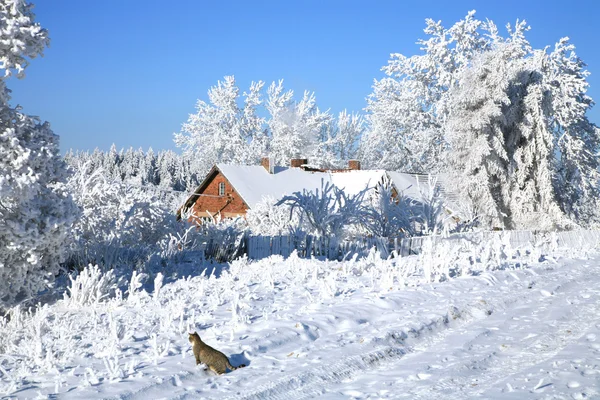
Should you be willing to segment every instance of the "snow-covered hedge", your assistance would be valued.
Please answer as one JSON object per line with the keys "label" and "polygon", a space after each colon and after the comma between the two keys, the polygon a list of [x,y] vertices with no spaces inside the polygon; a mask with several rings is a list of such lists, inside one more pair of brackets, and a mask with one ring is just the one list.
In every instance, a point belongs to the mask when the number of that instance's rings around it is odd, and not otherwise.
{"label": "snow-covered hedge", "polygon": [[90,263],[98,264],[103,268],[113,268],[127,263],[132,268],[137,263],[144,263],[150,255],[158,251],[169,241],[169,237],[182,229],[176,221],[174,211],[163,201],[150,191],[106,178],[102,169],[92,170],[87,162],[75,168],[67,186],[73,195],[75,201],[82,211],[82,215],[75,223],[73,233],[75,241],[69,263],[71,267],[80,268]]}

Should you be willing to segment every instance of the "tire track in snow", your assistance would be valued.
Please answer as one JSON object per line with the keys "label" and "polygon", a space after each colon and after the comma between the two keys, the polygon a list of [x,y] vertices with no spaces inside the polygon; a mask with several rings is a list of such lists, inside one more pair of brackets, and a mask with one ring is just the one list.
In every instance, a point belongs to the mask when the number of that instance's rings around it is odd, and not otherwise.
{"label": "tire track in snow", "polygon": [[314,397],[323,394],[326,385],[351,379],[362,370],[374,368],[384,363],[401,358],[407,353],[408,349],[395,347],[385,347],[368,353],[347,357],[331,365],[319,366],[311,370],[284,378],[275,383],[259,388],[247,395],[227,397],[231,399],[254,400],[252,399],[296,400]]}
{"label": "tire track in snow", "polygon": [[[518,373],[552,358],[569,345],[576,342],[598,322],[596,315],[600,315],[600,291],[589,289],[595,295],[587,301],[572,302],[569,308],[567,318],[554,320],[542,331],[536,331],[536,336],[512,339],[518,352],[509,346],[505,350],[511,350],[510,355],[493,344],[498,344],[497,335],[511,333],[504,331],[498,331],[496,327],[485,328],[490,319],[480,320],[482,327],[477,327],[471,332],[463,332],[458,329],[449,329],[435,338],[432,348],[454,359],[451,363],[445,365],[441,370],[427,371],[432,377],[420,387],[409,381],[396,384],[393,389],[415,399],[429,399],[441,396],[446,399],[460,399],[476,397],[488,394],[486,391],[507,381]],[[518,311],[507,312],[503,322],[511,321],[514,316],[529,317],[534,321],[539,311],[560,310],[568,294],[578,287],[598,287],[597,282],[590,282],[590,276],[598,276],[600,272],[598,267],[578,268],[575,274],[567,278],[563,275],[574,271],[563,267],[541,278],[539,284],[544,284],[549,290],[540,289],[528,292],[529,295],[521,298],[533,311],[528,315]],[[451,345],[443,349],[444,340],[451,335],[464,338],[458,345],[450,339]],[[424,364],[422,360],[413,359],[405,361]],[[425,372],[422,367],[414,369],[414,373]],[[496,339],[486,342],[486,337],[495,335]],[[415,352],[415,357],[423,356],[425,352]],[[528,331],[522,328],[521,333]]]}
{"label": "tire track in snow", "polygon": [[[360,373],[369,372],[375,372],[379,368],[384,366],[388,368],[397,362],[402,362],[405,355],[423,351],[433,347],[443,341],[449,332],[459,329],[467,329],[472,324],[490,316],[493,309],[505,309],[518,302],[531,297],[534,292],[527,289],[519,289],[507,292],[499,289],[501,295],[494,298],[494,302],[477,301],[469,304],[459,309],[455,308],[443,317],[422,325],[417,331],[413,329],[401,332],[389,332],[387,336],[396,337],[396,345],[388,347],[381,351],[387,352],[387,356],[378,357],[372,362],[365,362],[363,357],[368,358],[379,351],[344,358],[330,367],[320,366],[310,371],[289,375],[273,383],[261,386],[245,396],[239,394],[227,398],[235,399],[285,399],[296,400],[315,397],[326,393],[327,386],[352,380]],[[552,271],[545,271],[543,275],[535,277],[539,280],[538,284],[543,284],[548,281],[552,282],[557,278],[564,277],[565,269],[559,268]],[[575,277],[570,277],[557,288],[577,283]],[[441,393],[437,393],[423,397],[429,399],[437,397]],[[335,353],[344,353],[345,349],[339,348]],[[497,284],[497,280],[488,284],[492,285]],[[481,278],[489,281],[488,277]],[[330,359],[337,358],[332,355]]]}
{"label": "tire track in snow", "polygon": [[[582,304],[573,304],[570,308],[571,316],[565,320],[559,320],[547,330],[539,334],[519,352],[503,359],[496,357],[501,350],[487,352],[479,356],[463,362],[461,366],[471,373],[444,380],[432,388],[436,393],[451,393],[445,397],[451,399],[463,399],[481,395],[493,387],[501,384],[522,371],[528,368],[553,358],[566,347],[582,338],[599,320],[596,316],[600,315],[600,297],[597,290],[593,292],[596,300]],[[418,397],[430,398],[434,393],[420,393]],[[550,304],[563,298],[551,298]],[[591,273],[598,274],[597,270]],[[532,382],[532,391],[534,383]]]}
{"label": "tire track in snow", "polygon": [[[408,344],[414,342],[419,343],[437,335],[446,330],[451,326],[466,325],[471,322],[474,314],[480,314],[482,304],[478,302],[461,310],[453,307],[444,315],[421,325],[418,330],[414,328],[403,331],[389,331],[384,338],[377,341],[392,343],[392,345],[381,346],[367,353],[363,352],[352,356],[338,357],[331,355],[328,359],[339,359],[341,360],[329,365],[321,365],[311,370],[289,375],[275,382],[258,387],[249,394],[232,396],[227,399],[235,399],[252,400],[256,399],[283,400],[297,400],[315,397],[324,394],[326,386],[351,380],[358,375],[398,361],[415,349]],[[347,346],[335,349],[335,353],[347,353]]]}

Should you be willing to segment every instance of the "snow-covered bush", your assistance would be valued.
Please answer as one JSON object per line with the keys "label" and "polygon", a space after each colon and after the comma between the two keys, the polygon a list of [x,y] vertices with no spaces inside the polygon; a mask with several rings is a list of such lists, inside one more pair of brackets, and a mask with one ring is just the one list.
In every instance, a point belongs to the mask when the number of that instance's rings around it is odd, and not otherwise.
{"label": "snow-covered bush", "polygon": [[68,182],[68,186],[76,202],[82,210],[82,215],[76,223],[73,230],[75,243],[70,262],[76,268],[91,263],[96,263],[105,268],[113,267],[122,261],[143,262],[149,254],[160,248],[160,241],[169,241],[169,234],[176,232],[178,228],[174,212],[151,192],[139,187],[108,179],[102,169],[90,170],[89,164],[85,163],[76,168]]}
{"label": "snow-covered bush", "polygon": [[270,236],[285,235],[297,230],[301,228],[301,219],[298,210],[292,211],[288,205],[284,204],[277,205],[277,200],[271,197],[266,197],[251,209],[247,211],[246,220],[249,228],[253,234],[258,235]]}
{"label": "snow-covered bush", "polygon": [[394,189],[388,177],[384,175],[384,178],[375,186],[369,199],[371,203],[363,220],[363,226],[368,234],[381,237],[396,237],[411,236],[415,233],[414,224],[415,219],[414,210],[416,203],[402,193],[394,193]]}
{"label": "snow-covered bush", "polygon": [[357,194],[349,195],[331,183],[321,181],[321,189],[310,190],[304,189],[303,192],[296,192],[291,195],[284,197],[275,204],[278,206],[286,203],[290,208],[290,214],[296,210],[300,211],[301,219],[306,219],[312,230],[311,234],[328,237],[333,236],[340,238],[344,236],[344,231],[348,226],[362,223],[366,217],[368,210],[364,201],[364,197],[369,188],[366,188]]}
{"label": "snow-covered bush", "polygon": [[452,216],[450,217],[454,219],[454,225],[451,232],[468,232],[477,230],[480,226],[480,222],[479,219],[482,213],[477,206],[468,201],[464,201],[457,204],[453,205]]}
{"label": "snow-covered bush", "polygon": [[417,213],[420,226],[420,230],[422,234],[433,234],[433,235],[450,231],[454,226],[446,200],[441,191],[441,187],[438,183],[438,178],[428,174],[428,181],[424,184],[419,183],[419,191],[423,201],[417,205],[419,209]]}
{"label": "snow-covered bush", "polygon": [[58,138],[52,131],[48,123],[22,113],[20,107],[9,106],[10,95],[4,80],[15,72],[21,78],[28,63],[26,59],[41,54],[48,41],[47,32],[34,22],[31,6],[20,0],[5,0],[0,3],[0,70],[3,74],[0,81],[0,308],[38,293],[52,282],[64,257],[70,226],[77,214],[77,210],[67,192],[64,182],[67,175],[65,166],[59,154]]}
{"label": "snow-covered bush", "polygon": [[76,277],[69,276],[70,282],[70,286],[64,294],[64,302],[68,307],[75,308],[97,304],[103,299],[110,295],[115,288],[115,280],[114,271],[108,271],[105,273],[96,265],[90,265],[84,269]]}
{"label": "snow-covered bush", "polygon": [[209,221],[206,221],[199,226],[197,232],[200,241],[205,245],[206,256],[215,258],[218,262],[228,261],[240,255],[238,251],[247,229],[247,224],[243,218],[223,218],[215,218]]}

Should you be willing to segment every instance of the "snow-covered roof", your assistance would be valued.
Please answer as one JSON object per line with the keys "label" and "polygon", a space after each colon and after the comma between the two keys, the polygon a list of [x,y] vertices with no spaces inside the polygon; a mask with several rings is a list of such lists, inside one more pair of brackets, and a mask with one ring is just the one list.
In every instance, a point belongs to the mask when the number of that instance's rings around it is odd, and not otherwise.
{"label": "snow-covered roof", "polygon": [[235,189],[250,208],[252,208],[264,198],[269,196],[275,199],[279,199],[282,197],[304,189],[311,190],[321,187],[321,178],[326,182],[330,182],[330,174],[323,172],[311,172],[305,171],[300,168],[277,168],[273,174],[269,173],[263,166],[252,166],[221,164],[217,164],[217,167]]}
{"label": "snow-covered roof", "polygon": [[218,164],[217,167],[244,200],[251,209],[264,198],[269,197],[277,199],[295,192],[300,192],[305,189],[310,191],[321,188],[321,183],[331,183],[342,189],[350,196],[358,193],[367,187],[372,188],[382,181],[383,177],[387,174],[398,191],[415,200],[421,200],[422,197],[416,175],[380,170],[355,170],[339,172],[318,172],[306,171],[300,168],[291,168],[281,167],[276,169],[274,174],[269,173],[261,166],[248,166],[224,164]]}
{"label": "snow-covered roof", "polygon": [[408,197],[422,202],[423,195],[421,191],[425,186],[422,185],[427,182],[422,182],[423,175],[419,175],[402,173],[393,171],[388,171],[387,173],[394,186],[398,192],[403,194]]}
{"label": "snow-covered roof", "polygon": [[367,187],[372,188],[376,186],[381,181],[385,174],[386,170],[350,170],[352,171],[335,172],[331,172],[331,179],[333,184],[339,188],[344,190],[344,192],[350,195],[356,194],[363,190]]}

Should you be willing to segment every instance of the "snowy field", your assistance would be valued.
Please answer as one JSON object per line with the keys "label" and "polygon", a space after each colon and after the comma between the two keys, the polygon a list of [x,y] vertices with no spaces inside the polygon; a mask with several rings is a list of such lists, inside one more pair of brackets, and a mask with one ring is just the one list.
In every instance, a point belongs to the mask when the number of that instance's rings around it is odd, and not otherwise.
{"label": "snowy field", "polygon": [[[600,398],[600,253],[540,255],[497,248],[463,256],[454,267],[440,272],[440,263],[428,255],[381,261],[376,257],[339,262],[273,257],[256,262],[240,260],[228,265],[213,265],[201,274],[177,280],[155,275],[146,278],[153,290],[143,291],[140,277],[133,277],[124,292],[111,290],[111,275],[82,274],[72,286],[71,296],[33,310],[15,310],[10,319],[0,324],[0,391],[9,398],[112,399],[206,398],[265,399],[296,399],[316,397],[330,399],[399,398],[416,399],[451,398],[548,399]],[[195,365],[187,332],[196,330],[207,343],[229,355],[233,365],[248,365],[220,377]]]}

